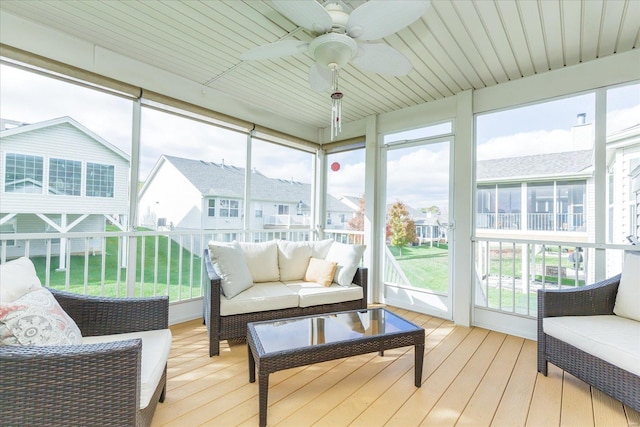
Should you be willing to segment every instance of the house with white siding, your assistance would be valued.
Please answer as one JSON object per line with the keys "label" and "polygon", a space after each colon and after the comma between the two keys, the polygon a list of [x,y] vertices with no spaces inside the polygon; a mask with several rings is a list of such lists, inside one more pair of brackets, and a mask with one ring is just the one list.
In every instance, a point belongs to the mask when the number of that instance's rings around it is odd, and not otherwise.
{"label": "house with white siding", "polygon": [[[552,241],[583,242],[594,241],[596,231],[595,206],[606,204],[607,242],[614,244],[628,244],[628,236],[636,236],[640,227],[639,215],[640,191],[638,187],[640,168],[640,124],[609,134],[606,140],[606,162],[608,183],[607,200],[596,200],[593,154],[593,124],[581,124],[572,129],[575,151],[486,160],[477,162],[476,224],[478,236],[498,238],[525,239],[533,238]],[[619,256],[613,254],[606,259],[613,268],[621,262]],[[593,256],[595,250],[591,249],[584,256],[585,260]]]}
{"label": "house with white siding", "polygon": [[[310,223],[311,197],[311,184],[267,177],[254,168],[250,173],[251,186],[249,212],[244,211],[245,190],[244,186],[246,169],[230,165],[163,155],[154,166],[139,193],[139,206],[138,225],[153,229],[196,230],[240,230],[244,228],[246,214],[248,228],[252,230],[314,228]],[[347,228],[347,223],[354,213],[354,209],[330,195],[327,199],[327,214],[331,221],[330,228]]]}
{"label": "house with white siding", "polygon": [[[70,117],[63,117],[32,124],[3,120],[0,135],[0,233],[104,232],[107,220],[124,230],[127,226],[130,159],[128,155],[104,139]],[[74,238],[67,247],[67,239],[51,239],[51,254],[66,254],[67,249],[72,253],[85,251],[85,240]],[[25,254],[22,240],[9,240],[5,248],[8,257]],[[47,248],[46,239],[30,242],[29,251],[30,256],[46,254]],[[59,269],[65,269],[65,256],[60,256]]]}

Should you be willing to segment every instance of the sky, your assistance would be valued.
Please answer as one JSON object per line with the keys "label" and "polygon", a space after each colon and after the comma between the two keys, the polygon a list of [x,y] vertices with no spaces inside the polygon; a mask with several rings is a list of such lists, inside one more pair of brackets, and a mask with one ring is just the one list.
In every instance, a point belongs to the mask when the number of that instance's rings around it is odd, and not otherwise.
{"label": "sky", "polygon": [[[0,118],[34,123],[64,116],[70,117],[130,155],[132,104],[129,100],[0,64]],[[477,160],[572,150],[572,128],[577,122],[577,114],[586,113],[586,124],[595,120],[595,94],[590,93],[554,101],[480,115],[477,119]],[[247,136],[244,134],[207,125],[144,107],[142,116],[140,180],[144,181],[162,154],[244,167]],[[446,205],[449,186],[449,143],[388,151],[388,203],[400,200],[415,208]],[[313,155],[253,140],[252,166],[268,177],[311,183]],[[330,155],[327,164],[340,163],[339,171],[328,171],[328,191],[336,197],[343,195],[358,196],[364,193],[364,150]],[[609,133],[640,123],[640,84],[608,90],[608,108],[607,125]]]}

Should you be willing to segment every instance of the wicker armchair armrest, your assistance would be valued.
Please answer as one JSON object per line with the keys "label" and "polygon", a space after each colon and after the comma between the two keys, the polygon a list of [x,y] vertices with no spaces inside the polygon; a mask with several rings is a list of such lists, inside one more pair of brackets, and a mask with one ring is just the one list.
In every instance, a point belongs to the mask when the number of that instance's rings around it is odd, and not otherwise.
{"label": "wicker armchair armrest", "polygon": [[612,314],[618,287],[621,275],[617,275],[591,285],[574,289],[552,290],[538,290],[538,316],[540,320],[545,317],[566,316],[574,316],[605,315]]}
{"label": "wicker armchair armrest", "polygon": [[66,313],[74,319],[81,331],[83,336],[95,336],[163,329],[168,329],[168,305],[169,301],[167,296],[137,298],[117,298],[90,296],[72,293],[53,289],[49,289]]}
{"label": "wicker armchair armrest", "polygon": [[0,346],[0,376],[2,383],[0,390],[0,421],[4,425],[55,426],[86,425],[135,425],[140,400],[141,340],[137,339],[98,344],[65,346]]}

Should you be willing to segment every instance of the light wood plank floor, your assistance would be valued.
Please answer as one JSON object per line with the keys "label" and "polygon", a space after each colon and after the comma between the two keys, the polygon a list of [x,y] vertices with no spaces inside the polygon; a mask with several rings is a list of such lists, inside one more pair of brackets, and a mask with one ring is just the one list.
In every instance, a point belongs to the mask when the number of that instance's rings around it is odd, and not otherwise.
{"label": "light wood plank floor", "polygon": [[[467,426],[640,426],[640,414],[603,394],[550,364],[548,378],[536,373],[536,342],[484,329],[458,327],[448,321],[400,309],[389,308],[426,329],[426,340],[422,388],[413,385],[413,347],[386,351],[383,358],[374,353],[277,372],[271,375],[267,418],[270,426]],[[168,388],[165,403],[159,403],[151,426],[258,426],[258,385],[248,382],[246,343],[223,343],[220,356],[209,358],[205,326],[199,320],[172,326],[173,344],[168,366]]]}

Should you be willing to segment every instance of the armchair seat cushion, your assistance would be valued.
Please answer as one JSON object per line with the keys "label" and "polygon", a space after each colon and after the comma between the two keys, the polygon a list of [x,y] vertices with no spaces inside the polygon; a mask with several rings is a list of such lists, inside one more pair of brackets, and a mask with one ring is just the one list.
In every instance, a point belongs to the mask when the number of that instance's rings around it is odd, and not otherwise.
{"label": "armchair seat cushion", "polygon": [[83,337],[82,344],[93,344],[110,342],[140,338],[142,342],[141,365],[141,380],[140,403],[139,409],[143,409],[148,406],[162,376],[168,359],[172,340],[172,335],[169,329],[147,331],[99,336]]}
{"label": "armchair seat cushion", "polygon": [[543,319],[543,327],[544,333],[569,344],[583,351],[608,362],[636,375],[640,376],[640,332],[640,322],[614,315],[600,315],[596,316],[575,316],[547,317]]}

